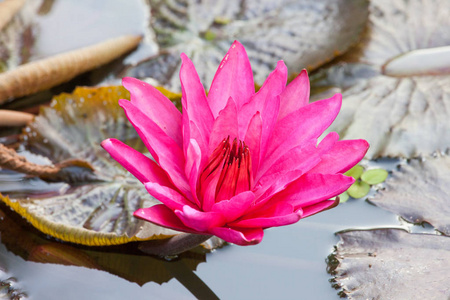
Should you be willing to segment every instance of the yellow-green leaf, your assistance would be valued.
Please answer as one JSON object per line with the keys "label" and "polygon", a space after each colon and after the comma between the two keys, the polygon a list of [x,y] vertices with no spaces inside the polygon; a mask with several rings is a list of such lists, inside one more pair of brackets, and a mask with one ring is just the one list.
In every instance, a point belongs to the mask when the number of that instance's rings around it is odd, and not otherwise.
{"label": "yellow-green leaf", "polygon": [[383,169],[372,169],[364,172],[361,176],[361,180],[370,185],[373,185],[381,183],[385,181],[388,175],[387,171]]}
{"label": "yellow-green leaf", "polygon": [[352,185],[351,185],[347,192],[351,197],[356,198],[361,198],[367,195],[370,190],[370,186],[366,183],[361,181],[357,181]]}
{"label": "yellow-green leaf", "polygon": [[364,172],[364,168],[360,165],[355,165],[355,166],[346,172],[345,171],[344,175],[352,177],[356,180],[360,178],[360,177],[363,173]]}
{"label": "yellow-green leaf", "polygon": [[349,198],[349,196],[347,192],[343,192],[343,193],[339,195],[340,203],[342,203],[346,202]]}

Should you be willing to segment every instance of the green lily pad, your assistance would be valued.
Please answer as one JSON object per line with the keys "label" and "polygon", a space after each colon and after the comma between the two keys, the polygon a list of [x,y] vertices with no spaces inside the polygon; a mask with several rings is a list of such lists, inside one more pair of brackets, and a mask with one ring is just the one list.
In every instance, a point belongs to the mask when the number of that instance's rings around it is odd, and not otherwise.
{"label": "green lily pad", "polygon": [[355,165],[355,166],[351,168],[351,169],[344,173],[344,175],[352,177],[356,180],[360,178],[364,171],[364,168],[360,165]]}
{"label": "green lily pad", "polygon": [[361,180],[370,185],[373,185],[381,183],[385,181],[388,175],[387,171],[383,169],[372,169],[365,171],[361,176]]}
{"label": "green lily pad", "polygon": [[332,281],[335,287],[341,290],[340,295],[349,299],[415,299],[424,297],[428,299],[448,299],[450,292],[449,280],[450,266],[450,241],[450,237],[426,234],[410,234],[403,230],[395,229],[379,229],[375,230],[341,232],[337,234],[340,238],[335,251],[328,259],[328,270],[334,277]]}
{"label": "green lily pad", "polygon": [[400,215],[406,220],[412,223],[420,223],[425,222],[429,223],[444,234],[450,236],[450,193],[447,187],[450,186],[450,157],[438,155],[436,158],[430,157],[425,160],[412,160],[410,164],[401,166],[400,170],[393,172],[393,177],[387,180],[385,189],[378,192],[370,201],[377,206]]}
{"label": "green lily pad", "polygon": [[369,193],[370,189],[370,186],[366,183],[362,181],[357,181],[351,185],[347,191],[348,194],[352,197],[358,199],[356,198],[361,198],[365,196]]}
{"label": "green lily pad", "polygon": [[193,60],[203,84],[208,88],[222,58],[234,40],[238,40],[246,47],[253,69],[255,82],[262,84],[267,75],[275,68],[277,61],[283,59],[291,72],[299,72],[302,68],[314,69],[347,50],[350,46],[356,43],[366,24],[368,9],[368,2],[364,0],[331,0],[317,1],[313,0],[295,1],[286,0],[280,1],[246,1],[240,0],[207,2],[203,1],[186,2],[151,0],[151,27],[155,33],[160,52],[156,57],[128,71],[127,75],[135,77],[152,77],[161,84],[175,90],[180,90],[178,74],[180,63],[180,53],[184,52]]}
{"label": "green lily pad", "polygon": [[176,231],[166,229],[134,218],[132,214],[138,208],[151,206],[160,202],[148,194],[142,184],[112,159],[100,146],[101,141],[109,137],[115,137],[143,152],[147,151],[131,124],[127,121],[124,113],[117,103],[119,98],[128,98],[130,94],[122,87],[103,87],[99,88],[77,88],[73,94],[62,94],[56,97],[48,107],[43,107],[40,113],[30,125],[24,129],[23,139],[26,147],[36,155],[47,158],[48,162],[56,163],[70,159],[81,159],[89,163],[95,170],[92,176],[79,176],[77,184],[47,184],[38,179],[15,182],[15,191],[10,187],[5,190],[0,190],[3,194],[1,200],[26,219],[34,226],[43,232],[65,241],[87,245],[105,245],[122,244],[127,242],[162,238],[175,235]]}

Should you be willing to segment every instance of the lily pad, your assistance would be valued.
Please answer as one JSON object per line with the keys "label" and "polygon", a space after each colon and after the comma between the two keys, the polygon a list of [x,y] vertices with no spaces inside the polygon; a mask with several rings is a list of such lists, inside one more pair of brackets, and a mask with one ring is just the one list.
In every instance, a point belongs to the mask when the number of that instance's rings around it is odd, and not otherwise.
{"label": "lily pad", "polygon": [[357,49],[348,55],[353,56],[359,52],[362,54],[358,61],[380,67],[384,65],[387,61],[414,50],[446,46],[450,45],[450,18],[448,18],[448,11],[450,8],[450,3],[446,0],[413,1],[395,0],[371,0],[369,8],[369,28],[364,38],[366,41],[358,44]]}
{"label": "lily pad", "polygon": [[378,229],[363,231],[351,231],[337,233],[341,240],[337,245],[335,251],[329,258],[329,271],[334,277],[335,287],[343,289],[340,294],[351,299],[415,299],[424,297],[428,299],[447,299],[450,295],[450,287],[448,283],[450,279],[450,238],[443,236],[424,234],[410,234],[403,230],[397,229]]}
{"label": "lily pad", "polygon": [[388,175],[387,171],[383,169],[372,169],[365,171],[361,176],[361,180],[366,183],[370,185],[375,185],[381,183],[385,181]]}
{"label": "lily pad", "polygon": [[398,214],[411,223],[420,223],[425,222],[429,223],[445,235],[450,235],[450,192],[447,187],[450,186],[450,157],[438,155],[435,159],[431,157],[424,160],[413,160],[407,165],[402,165],[399,171],[393,172],[393,176],[386,181],[386,188],[378,193],[370,202],[382,208]]}
{"label": "lily pad", "polygon": [[[330,128],[330,131],[337,131],[343,139],[365,138],[371,145],[366,157],[370,159],[381,157],[416,157],[422,155],[427,155],[439,150],[444,151],[450,147],[450,125],[447,121],[450,117],[448,109],[450,105],[450,66],[442,69],[442,55],[450,55],[441,48],[450,44],[450,20],[446,12],[450,9],[450,2],[443,0],[427,1],[375,0],[370,3],[369,28],[365,37],[359,47],[359,55],[350,55],[342,60],[353,64],[335,66],[319,75],[327,77],[321,84],[336,86],[343,90],[343,105],[339,116]],[[427,55],[431,60],[435,51],[439,52],[441,56],[435,55],[435,63],[431,63],[429,59],[423,59],[423,52],[416,51],[425,48],[432,54]],[[411,61],[415,61],[415,68],[411,67]]]}
{"label": "lily pad", "polygon": [[361,81],[343,93],[343,104],[340,114],[330,128],[331,131],[338,131],[343,139],[363,138],[367,139],[371,146],[368,151],[366,157],[370,159],[380,157],[413,157],[430,154],[438,150],[444,151],[450,147],[450,125],[447,121],[450,117],[449,113],[445,107],[450,106],[450,76],[428,76],[401,78],[397,78],[380,75],[369,79]]}
{"label": "lily pad", "polygon": [[185,52],[193,61],[199,73],[201,81],[208,87],[211,82],[217,66],[233,40],[239,40],[245,47],[253,66],[255,81],[261,85],[268,73],[274,69],[278,60],[283,59],[291,72],[299,72],[302,68],[314,69],[347,50],[352,45],[356,43],[365,26],[368,12],[368,2],[364,0],[316,0],[296,1],[289,0],[277,1],[245,1],[241,0],[225,1],[171,1],[151,0],[151,26],[155,33],[160,49],[159,55],[134,69],[128,70],[128,75],[136,77],[152,77],[161,84],[175,90],[180,90],[178,75],[180,64],[180,53]]}
{"label": "lily pad", "polygon": [[73,94],[61,94],[54,99],[49,107],[43,107],[40,113],[30,125],[24,129],[23,139],[26,146],[33,153],[44,156],[55,163],[74,158],[84,160],[94,168],[94,176],[78,176],[78,183],[70,185],[66,184],[54,186],[54,191],[48,186],[41,192],[42,185],[39,180],[34,182],[34,188],[24,183],[28,190],[25,195],[18,184],[16,192],[10,189],[1,196],[1,200],[26,219],[34,226],[43,232],[65,241],[87,245],[110,245],[173,236],[176,232],[134,218],[132,214],[138,208],[151,206],[160,202],[148,195],[142,184],[119,165],[100,146],[100,142],[108,137],[117,137],[142,152],[147,151],[117,103],[119,98],[129,98],[128,92],[122,87],[102,87],[100,88],[77,88]]}

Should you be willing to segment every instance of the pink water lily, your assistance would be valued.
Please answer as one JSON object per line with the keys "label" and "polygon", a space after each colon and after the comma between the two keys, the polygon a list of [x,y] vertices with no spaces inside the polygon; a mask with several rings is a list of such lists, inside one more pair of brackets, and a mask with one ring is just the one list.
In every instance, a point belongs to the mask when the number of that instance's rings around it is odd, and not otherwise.
{"label": "pink water lily", "polygon": [[287,69],[283,61],[279,61],[276,68],[268,77],[259,91],[255,93],[252,71],[245,49],[239,42],[234,42],[218,68],[207,96],[192,62],[183,53],[180,74],[182,89],[182,114],[170,101],[151,85],[133,78],[123,78],[123,85],[131,93],[131,101],[121,99],[119,103],[155,160],[153,160],[115,139],[105,140],[102,145],[110,155],[144,184],[148,192],[163,203],[138,210],[133,214],[139,218],[169,228],[184,232],[218,236],[226,241],[241,245],[257,244],[261,241],[266,228],[291,224],[336,205],[338,199],[328,200],[344,192],[355,180],[342,174],[362,159],[369,146],[365,140],[338,140],[338,134],[334,132],[328,134],[319,143],[318,139],[335,118],[341,108],[341,95],[337,94],[329,99],[309,103],[309,80],[305,69],[287,86]]}

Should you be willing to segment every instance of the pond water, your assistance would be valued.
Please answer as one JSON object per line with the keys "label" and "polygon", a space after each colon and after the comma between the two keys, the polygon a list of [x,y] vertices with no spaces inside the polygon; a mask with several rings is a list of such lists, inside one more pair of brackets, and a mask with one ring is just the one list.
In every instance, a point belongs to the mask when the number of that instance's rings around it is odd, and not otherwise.
{"label": "pond water", "polygon": [[[336,208],[311,217],[290,226],[266,230],[265,238],[260,245],[245,247],[230,245],[206,254],[206,263],[200,263],[195,271],[191,271],[179,260],[164,262],[166,269],[175,277],[168,282],[161,284],[150,282],[140,286],[110,273],[89,268],[27,261],[7,249],[5,245],[0,245],[0,266],[4,267],[9,275],[17,279],[16,287],[26,293],[30,299],[61,299],[63,294],[66,300],[85,299],[194,299],[202,296],[211,300],[211,291],[220,299],[338,299],[337,291],[333,289],[328,281],[331,277],[326,271],[326,258],[333,251],[333,247],[339,240],[333,235],[337,231],[353,228],[394,227],[402,226],[397,216],[377,208],[362,200],[350,200]],[[152,273],[152,265],[147,271]],[[189,289],[198,294],[194,296]],[[204,286],[199,279],[211,290]]]}

